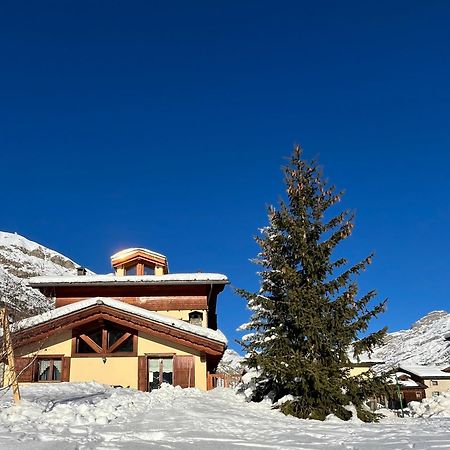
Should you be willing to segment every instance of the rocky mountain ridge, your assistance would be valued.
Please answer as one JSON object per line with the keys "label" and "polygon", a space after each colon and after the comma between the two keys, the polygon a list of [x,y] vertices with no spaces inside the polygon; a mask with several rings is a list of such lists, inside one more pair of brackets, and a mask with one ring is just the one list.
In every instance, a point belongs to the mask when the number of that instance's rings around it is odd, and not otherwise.
{"label": "rocky mountain ridge", "polygon": [[24,316],[40,313],[53,307],[50,301],[38,291],[29,287],[26,282],[27,278],[43,275],[76,275],[76,269],[79,265],[69,258],[57,252],[24,237],[16,233],[0,232],[0,302],[10,305],[11,309]]}

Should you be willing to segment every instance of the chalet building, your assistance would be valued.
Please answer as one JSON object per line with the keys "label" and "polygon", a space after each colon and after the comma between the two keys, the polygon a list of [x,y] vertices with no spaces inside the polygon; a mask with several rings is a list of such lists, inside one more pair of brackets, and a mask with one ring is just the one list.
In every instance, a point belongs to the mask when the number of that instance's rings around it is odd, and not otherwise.
{"label": "chalet building", "polygon": [[[420,381],[413,379],[410,374],[400,371],[396,371],[389,378],[389,382],[392,388],[391,392],[387,399],[387,406],[391,409],[399,409],[408,405],[412,401],[422,401],[426,396],[425,391],[428,387]],[[402,403],[400,401],[398,391],[400,392]]]}
{"label": "chalet building", "polygon": [[226,348],[226,338],[217,328],[216,304],[218,295],[229,281],[225,275],[209,273],[170,274],[166,256],[141,248],[131,248],[117,253],[111,257],[114,275],[88,275],[84,269],[78,269],[78,276],[36,277],[29,280],[29,285],[54,300],[55,310],[26,319],[14,325],[13,334],[16,343],[16,367],[20,372],[19,382],[95,381],[111,385],[137,388],[144,391],[156,389],[163,383],[206,390],[208,372],[213,374]]}
{"label": "chalet building", "polygon": [[[438,396],[443,392],[447,392],[450,388],[450,373],[443,369],[437,366],[416,366],[400,365],[398,369],[401,372],[411,380],[422,386],[423,386],[423,393],[422,398],[428,398]],[[417,400],[421,400],[418,396],[417,394]]]}

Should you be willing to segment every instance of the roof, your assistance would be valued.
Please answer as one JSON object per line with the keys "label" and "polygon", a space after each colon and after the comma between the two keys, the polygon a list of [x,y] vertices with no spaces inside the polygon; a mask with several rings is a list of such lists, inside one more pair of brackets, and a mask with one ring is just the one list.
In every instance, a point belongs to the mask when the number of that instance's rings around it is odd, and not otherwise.
{"label": "roof", "polygon": [[425,378],[429,379],[434,378],[446,378],[450,379],[450,373],[443,372],[441,368],[437,366],[412,366],[400,365],[399,370],[415,375],[421,378]]}
{"label": "roof", "polygon": [[155,275],[147,275],[117,276],[113,274],[103,275],[67,276],[42,276],[30,278],[27,283],[33,287],[60,286],[83,285],[177,285],[214,284],[228,284],[229,280],[225,275],[214,273],[199,273],[188,273]]}
{"label": "roof", "polygon": [[132,254],[137,253],[141,253],[139,252],[145,253],[166,259],[166,256],[162,254],[143,248],[137,247],[133,248],[128,248],[120,251],[116,253],[111,256],[111,259],[119,259],[124,258],[131,255]]}
{"label": "roof", "polygon": [[389,380],[390,384],[396,384],[398,383],[401,387],[408,388],[419,388],[423,389],[427,387],[423,384],[415,381],[411,379],[409,375],[403,372],[395,372],[397,373],[390,375]]}
{"label": "roof", "polygon": [[119,311],[127,313],[179,330],[198,336],[199,336],[227,345],[227,339],[221,331],[198,326],[173,318],[161,315],[151,311],[110,298],[102,298],[96,297],[77,302],[34,316],[24,319],[12,325],[12,332],[20,332],[55,320],[74,313],[83,311],[96,306],[104,305]]}
{"label": "roof", "polygon": [[348,352],[347,351],[350,362],[356,366],[372,366],[378,364],[384,364],[384,361],[377,359],[372,358],[372,356],[365,352],[361,354],[357,357],[353,356],[353,352],[354,351],[350,350]]}

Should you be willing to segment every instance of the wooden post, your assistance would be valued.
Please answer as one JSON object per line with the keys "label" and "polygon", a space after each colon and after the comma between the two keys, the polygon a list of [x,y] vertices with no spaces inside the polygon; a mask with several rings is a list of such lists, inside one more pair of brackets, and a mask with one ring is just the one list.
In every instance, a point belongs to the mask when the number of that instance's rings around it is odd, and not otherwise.
{"label": "wooden post", "polygon": [[2,326],[3,331],[4,345],[5,350],[7,354],[9,370],[9,380],[12,386],[13,392],[13,398],[15,403],[18,404],[21,399],[18,381],[16,372],[15,367],[15,362],[14,351],[11,339],[7,310],[5,306],[0,312],[0,318]]}

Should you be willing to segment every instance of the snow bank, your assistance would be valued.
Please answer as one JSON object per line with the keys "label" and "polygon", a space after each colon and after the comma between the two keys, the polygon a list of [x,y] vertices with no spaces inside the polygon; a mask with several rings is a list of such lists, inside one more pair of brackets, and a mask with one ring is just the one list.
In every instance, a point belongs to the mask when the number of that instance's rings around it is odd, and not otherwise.
{"label": "snow bank", "polygon": [[446,417],[450,418],[450,391],[442,393],[438,396],[422,400],[422,402],[410,402],[409,405],[410,412],[413,417],[420,417],[424,418],[437,417]]}
{"label": "snow bank", "polygon": [[276,450],[311,449],[361,449],[368,450],[413,448],[417,449],[446,448],[450,447],[450,418],[433,419],[394,418],[375,424],[365,424],[358,421],[344,422],[332,418],[324,422],[301,420],[285,416],[266,402],[250,403],[230,389],[217,389],[208,392],[164,386],[155,392],[145,393],[131,389],[113,388],[95,383],[56,383],[27,385],[22,387],[23,403],[18,406],[11,406],[10,391],[0,399],[0,449],[64,450],[73,449],[137,449],[158,448],[208,450],[213,449],[263,448]]}

